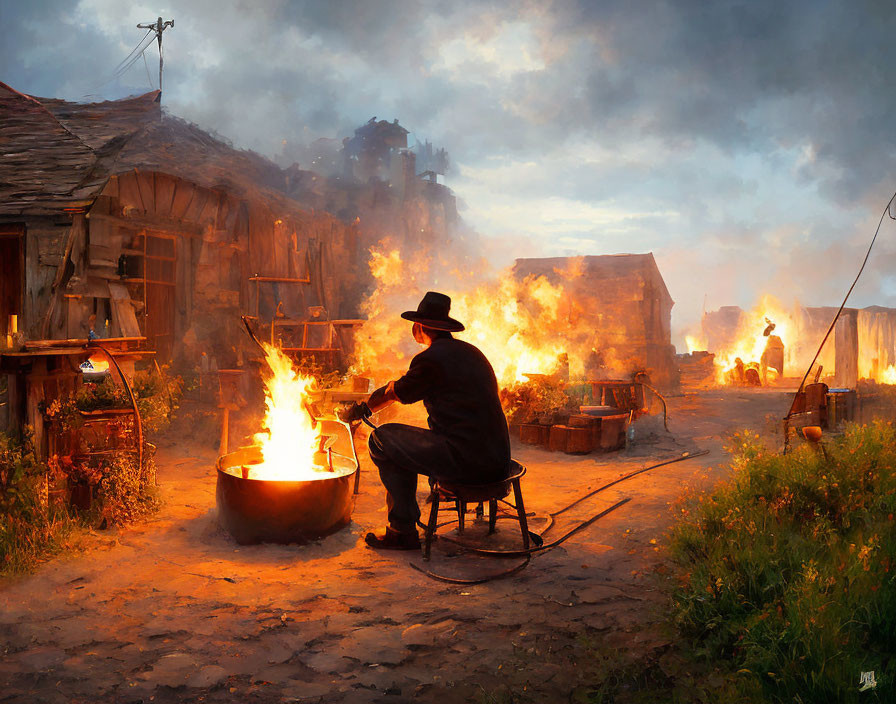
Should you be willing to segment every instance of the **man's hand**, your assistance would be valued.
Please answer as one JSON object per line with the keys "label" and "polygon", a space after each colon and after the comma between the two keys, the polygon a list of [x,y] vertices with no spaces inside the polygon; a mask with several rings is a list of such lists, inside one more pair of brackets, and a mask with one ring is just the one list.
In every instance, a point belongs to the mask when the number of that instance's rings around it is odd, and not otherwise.
{"label": "man's hand", "polygon": [[372,414],[371,410],[366,402],[358,403],[356,402],[338,412],[337,415],[342,422],[350,423],[359,421],[366,418],[369,418]]}

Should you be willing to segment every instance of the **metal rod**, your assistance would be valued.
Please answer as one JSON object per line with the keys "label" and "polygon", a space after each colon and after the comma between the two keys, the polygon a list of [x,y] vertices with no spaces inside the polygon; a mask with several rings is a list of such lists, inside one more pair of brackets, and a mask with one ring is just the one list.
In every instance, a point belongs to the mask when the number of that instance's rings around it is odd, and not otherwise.
{"label": "metal rod", "polygon": [[98,344],[94,341],[88,342],[88,348],[95,348],[103,351],[108,359],[115,368],[119,375],[127,392],[132,404],[136,425],[138,440],[137,450],[138,458],[138,467],[142,477],[143,469],[143,431],[142,420],[137,403],[135,395],[130,384],[117,361],[109,350]]}
{"label": "metal rod", "polygon": [[251,328],[249,324],[248,316],[242,315],[241,318],[248,333],[253,342],[257,345],[262,352],[266,355],[267,353],[263,345],[259,340]]}
{"label": "metal rod", "polygon": [[311,283],[310,278],[300,278],[278,277],[254,276],[248,280],[258,282],[281,283],[296,283],[309,284]]}

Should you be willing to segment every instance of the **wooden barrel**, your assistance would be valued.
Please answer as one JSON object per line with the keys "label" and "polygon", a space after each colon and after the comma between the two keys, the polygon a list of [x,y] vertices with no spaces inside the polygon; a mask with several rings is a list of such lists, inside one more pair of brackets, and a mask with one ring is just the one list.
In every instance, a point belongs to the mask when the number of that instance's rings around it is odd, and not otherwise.
{"label": "wooden barrel", "polygon": [[625,432],[629,414],[625,413],[611,416],[604,416],[601,420],[599,448],[604,451],[611,451],[621,449],[625,446]]}

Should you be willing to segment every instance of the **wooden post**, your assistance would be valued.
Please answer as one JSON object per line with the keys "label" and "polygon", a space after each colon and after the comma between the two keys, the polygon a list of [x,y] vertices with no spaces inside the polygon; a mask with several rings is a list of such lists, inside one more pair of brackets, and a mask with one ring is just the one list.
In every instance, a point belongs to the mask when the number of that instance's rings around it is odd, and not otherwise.
{"label": "wooden post", "polygon": [[174,20],[163,21],[163,17],[158,17],[157,21],[153,23],[138,24],[137,27],[143,29],[147,29],[156,33],[156,38],[158,43],[159,55],[159,90],[161,93],[162,87],[162,73],[163,69],[162,46],[162,36],[165,29],[174,26]]}
{"label": "wooden post", "polygon": [[219,446],[219,456],[227,455],[229,442],[229,413],[230,409],[229,405],[225,403],[222,409],[223,413],[222,422],[222,431]]}
{"label": "wooden post", "polygon": [[834,332],[835,364],[835,374],[834,385],[838,388],[856,388],[858,379],[858,341],[857,310],[844,309],[836,324]]}

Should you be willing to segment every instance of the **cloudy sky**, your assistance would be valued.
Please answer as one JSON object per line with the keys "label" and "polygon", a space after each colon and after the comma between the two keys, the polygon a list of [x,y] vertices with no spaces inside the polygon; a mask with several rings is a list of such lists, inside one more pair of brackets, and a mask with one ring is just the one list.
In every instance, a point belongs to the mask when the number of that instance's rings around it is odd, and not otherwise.
{"label": "cloudy sky", "polygon": [[[122,77],[110,80],[115,68],[143,36],[136,23],[174,17],[176,27],[165,32],[165,105],[172,112],[275,159],[285,143],[303,143],[320,136],[341,138],[371,117],[398,119],[417,136],[447,147],[455,165],[447,180],[463,204],[462,216],[493,243],[489,250],[496,265],[510,263],[515,256],[654,252],[676,304],[672,319],[677,335],[708,309],[732,303],[750,307],[763,292],[810,305],[837,305],[856,271],[881,213],[896,187],[896,4],[885,1],[626,1],[533,2],[413,1],[160,0],[158,5],[120,0],[0,0],[0,79],[25,93],[77,100],[115,99],[156,87],[158,58],[154,43]],[[852,303],[896,306],[896,223],[886,220],[878,246]]]}

